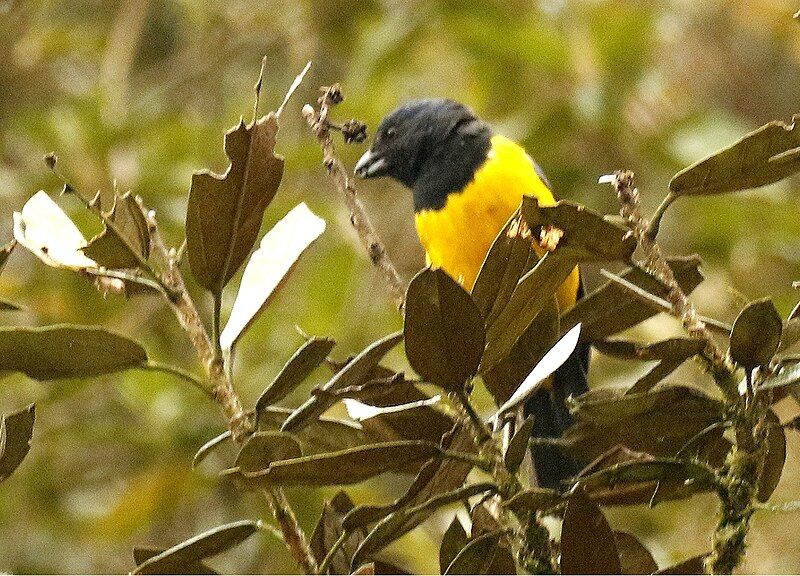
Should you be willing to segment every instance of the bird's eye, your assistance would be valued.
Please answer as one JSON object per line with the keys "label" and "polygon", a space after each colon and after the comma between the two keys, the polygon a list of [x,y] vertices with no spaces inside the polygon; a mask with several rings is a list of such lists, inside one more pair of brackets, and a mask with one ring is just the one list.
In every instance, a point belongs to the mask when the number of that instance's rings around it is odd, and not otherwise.
{"label": "bird's eye", "polygon": [[394,138],[396,135],[396,129],[393,127],[391,127],[386,130],[386,137],[390,139]]}

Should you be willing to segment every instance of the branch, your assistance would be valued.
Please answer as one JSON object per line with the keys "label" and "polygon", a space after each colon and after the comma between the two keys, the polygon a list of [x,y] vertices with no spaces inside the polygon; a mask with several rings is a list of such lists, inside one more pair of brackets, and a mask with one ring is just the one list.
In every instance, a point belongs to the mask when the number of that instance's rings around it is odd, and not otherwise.
{"label": "branch", "polygon": [[389,256],[384,244],[375,230],[363,205],[357,197],[357,191],[344,164],[336,155],[335,147],[329,130],[333,129],[342,131],[346,141],[362,141],[366,135],[364,125],[356,121],[350,121],[341,126],[328,121],[329,107],[342,101],[340,87],[336,84],[329,87],[322,87],[323,94],[319,101],[319,112],[307,103],[303,108],[302,112],[311,130],[318,140],[323,152],[323,162],[340,193],[342,194],[351,216],[351,221],[373,265],[381,272],[387,285],[392,301],[399,309],[403,309],[406,287]]}

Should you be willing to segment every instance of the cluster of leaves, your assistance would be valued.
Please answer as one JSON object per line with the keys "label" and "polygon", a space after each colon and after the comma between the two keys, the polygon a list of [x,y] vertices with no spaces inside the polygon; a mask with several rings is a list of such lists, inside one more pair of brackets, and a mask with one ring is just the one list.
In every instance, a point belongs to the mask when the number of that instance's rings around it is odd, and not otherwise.
{"label": "cluster of leaves", "polygon": [[[637,243],[626,228],[580,205],[564,201],[545,207],[528,197],[493,243],[471,294],[441,270],[424,269],[409,284],[402,332],[389,334],[343,362],[330,358],[336,342],[329,338],[308,337],[247,412],[248,429],[242,440],[228,430],[201,447],[193,459],[196,467],[218,446],[236,439],[237,455],[220,474],[247,489],[268,491],[293,486],[345,486],[390,472],[414,478],[405,493],[392,503],[355,505],[343,491],[326,504],[311,539],[311,551],[321,572],[385,573],[401,569],[380,561],[380,552],[445,507],[465,505],[471,522],[469,534],[457,518],[449,526],[438,552],[442,574],[559,570],[563,572],[650,573],[658,568],[646,548],[631,535],[611,529],[600,507],[658,503],[712,490],[722,494],[732,443],[729,433],[738,403],[687,385],[663,382],[680,364],[705,353],[706,342],[686,336],[645,344],[611,338],[668,308],[669,288],[632,259]],[[306,248],[322,233],[325,224],[301,204],[270,232],[251,256],[264,213],[282,181],[283,160],[274,153],[279,114],[273,113],[228,132],[224,145],[232,164],[223,176],[204,171],[193,176],[186,219],[187,253],[193,276],[213,297],[212,337],[216,360],[231,356],[242,334],[252,324]],[[89,241],[45,193],[36,194],[15,217],[15,239],[50,266],[76,271],[95,280],[101,289],[129,295],[160,293],[174,304],[182,297],[168,276],[175,273],[178,255],[160,249],[154,218],[131,193],[89,198],[66,185],[103,222],[104,231]],[[786,456],[785,432],[770,405],[795,390],[800,378],[800,363],[782,354],[800,339],[800,314],[796,309],[785,322],[767,299],[748,304],[730,329],[716,321],[709,324],[730,340],[729,358],[744,370],[741,395],[766,407],[758,423],[766,447],[754,478],[757,500],[767,501],[779,481]],[[654,368],[627,388],[598,388],[570,401],[575,423],[560,439],[542,439],[588,465],[558,491],[537,488],[530,475],[531,419],[520,421],[519,408],[573,352],[579,340],[624,360],[657,362]],[[57,325],[37,328],[0,327],[0,371],[17,371],[39,380],[96,376],[130,368],[167,369],[205,387],[206,382],[177,368],[155,365],[138,342],[98,327]],[[796,128],[774,123],[677,175],[670,185],[672,197],[726,192],[773,182],[800,169]],[[258,521],[245,520],[216,528],[170,548],[135,549],[136,573],[212,573],[204,560],[240,543],[260,529]],[[568,310],[560,310],[555,294],[577,265],[587,262],[621,262],[629,265]],[[0,481],[9,475],[26,455],[33,430],[32,408],[3,418],[0,434]],[[695,256],[668,261],[679,286],[689,294],[703,279]],[[332,376],[298,407],[283,403],[322,364],[331,368]],[[224,330],[219,317],[225,287],[246,261],[241,286]],[[476,385],[485,385],[497,405],[493,415],[482,417],[473,409],[469,395]],[[401,341],[416,378],[388,368],[381,361]],[[552,542],[539,520],[549,514],[564,519],[559,545]],[[333,419],[325,414],[341,401],[350,417]],[[666,570],[696,571],[702,556]],[[539,240],[557,234],[553,249],[541,251]],[[11,250],[11,245],[0,252],[0,267]]]}

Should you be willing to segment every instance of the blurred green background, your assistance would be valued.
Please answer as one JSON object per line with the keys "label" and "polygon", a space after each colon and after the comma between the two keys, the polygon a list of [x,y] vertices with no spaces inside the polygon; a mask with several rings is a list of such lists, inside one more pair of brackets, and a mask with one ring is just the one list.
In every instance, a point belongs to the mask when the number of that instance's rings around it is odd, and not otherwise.
{"label": "blurred green background", "polygon": [[[791,17],[800,6],[792,0],[702,0],[376,1],[336,0],[247,1],[150,0],[42,2],[4,0],[0,12],[0,241],[11,237],[11,215],[39,188],[55,194],[61,186],[40,159],[55,150],[64,174],[81,190],[132,189],[156,210],[169,243],[179,245],[192,169],[225,170],[222,134],[243,115],[249,120],[261,56],[268,56],[261,110],[273,109],[308,59],[315,64],[283,116],[278,149],[286,158],[285,181],[265,217],[265,230],[301,200],[328,221],[328,230],[301,263],[289,283],[242,342],[236,368],[236,386],[250,404],[302,340],[294,328],[338,339],[338,356],[346,356],[401,324],[349,226],[348,215],[320,164],[321,154],[299,113],[302,103],[316,100],[318,85],[341,81],[346,98],[334,115],[365,120],[371,127],[400,101],[419,96],[444,95],[467,102],[503,133],[522,142],[544,168],[559,195],[614,214],[617,204],[609,187],[596,185],[599,176],[619,168],[634,169],[647,209],[657,206],[672,173],[764,123],[800,112],[800,24]],[[133,568],[133,545],[170,545],[212,526],[242,518],[268,517],[263,502],[214,477],[226,460],[214,456],[197,472],[189,468],[194,450],[225,427],[219,409],[193,389],[168,377],[131,372],[90,381],[35,382],[15,375],[0,380],[0,411],[8,413],[36,401],[37,421],[32,451],[18,471],[0,486],[0,572],[126,572]],[[694,294],[702,312],[730,322],[745,300],[771,294],[785,314],[798,300],[790,282],[800,277],[800,204],[797,179],[733,196],[679,200],[662,225],[663,249],[670,254],[700,253],[708,280]],[[157,299],[102,298],[89,283],[72,274],[47,268],[18,248],[0,279],[0,296],[24,307],[23,313],[4,313],[3,323],[34,325],[62,322],[101,323],[144,341],[152,355],[198,371],[190,346],[165,305]],[[661,565],[707,550],[716,510],[713,496],[699,496],[686,503],[608,511],[613,525],[642,537]],[[409,277],[424,263],[412,224],[410,195],[389,181],[360,183],[361,195],[403,276]],[[798,572],[800,514],[755,516],[745,572]],[[281,544],[264,532],[208,564],[233,572],[292,572],[297,570]],[[444,518],[441,514],[386,551],[386,558],[415,571],[433,571]],[[648,368],[595,356],[591,385],[630,383]],[[356,502],[392,500],[409,480],[388,476],[348,490]],[[789,433],[789,461],[775,500],[800,498],[797,433]],[[289,494],[309,532],[329,491],[292,490]],[[631,336],[652,341],[679,329],[671,320],[659,317],[637,328]],[[70,197],[60,203],[90,235],[99,225]],[[703,381],[691,364],[671,377],[686,382]],[[365,147],[339,145],[341,155],[350,166]],[[796,415],[792,400],[778,406],[783,419]],[[206,311],[211,303],[192,287]],[[300,402],[308,386],[290,400]],[[399,351],[390,360],[402,366]]]}

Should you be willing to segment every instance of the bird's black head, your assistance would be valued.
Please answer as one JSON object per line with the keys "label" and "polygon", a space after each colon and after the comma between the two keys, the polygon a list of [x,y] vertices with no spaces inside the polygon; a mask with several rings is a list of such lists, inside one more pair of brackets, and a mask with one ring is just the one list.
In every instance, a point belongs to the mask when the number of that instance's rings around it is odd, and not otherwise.
{"label": "bird's black head", "polygon": [[443,208],[449,194],[460,190],[471,181],[477,168],[483,163],[490,146],[491,129],[466,106],[450,99],[425,99],[404,104],[390,113],[378,126],[371,148],[364,154],[355,167],[355,174],[364,178],[390,176],[413,190],[415,210]]}

